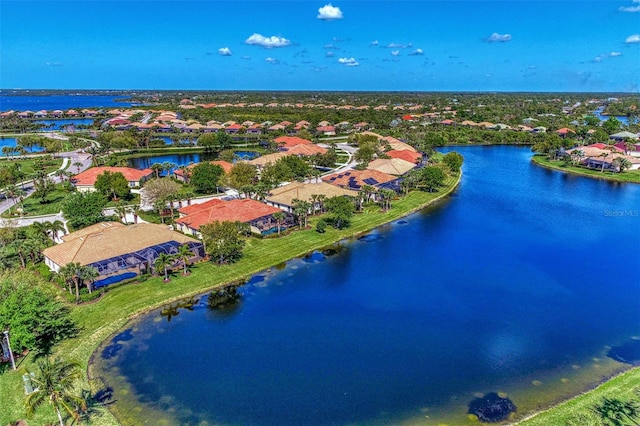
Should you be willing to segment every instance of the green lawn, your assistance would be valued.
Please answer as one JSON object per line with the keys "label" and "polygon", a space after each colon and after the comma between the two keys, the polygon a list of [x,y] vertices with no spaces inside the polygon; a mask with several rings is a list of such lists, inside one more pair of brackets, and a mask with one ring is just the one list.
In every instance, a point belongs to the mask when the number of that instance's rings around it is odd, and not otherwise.
{"label": "green lawn", "polygon": [[545,155],[536,155],[531,158],[534,163],[544,167],[569,173],[579,175],[595,178],[619,182],[623,182],[640,183],[640,170],[630,170],[620,173],[615,173],[606,171],[602,172],[598,170],[580,167],[564,165],[564,161],[552,161]]}
{"label": "green lawn", "polygon": [[[34,173],[34,162],[35,158],[17,159],[14,156],[12,159],[0,158],[0,167],[13,167],[14,164],[20,164],[22,172],[24,172],[26,177],[25,179],[29,179]],[[55,158],[50,162],[46,163],[44,171],[48,174],[58,169],[62,166],[63,160],[59,158]]]}

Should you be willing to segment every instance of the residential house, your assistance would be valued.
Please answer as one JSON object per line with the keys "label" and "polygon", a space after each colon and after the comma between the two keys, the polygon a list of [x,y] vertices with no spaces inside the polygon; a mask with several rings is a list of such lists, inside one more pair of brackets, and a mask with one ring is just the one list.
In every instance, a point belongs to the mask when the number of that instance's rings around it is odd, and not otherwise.
{"label": "residential house", "polygon": [[367,165],[367,169],[384,173],[389,175],[400,176],[415,168],[416,164],[412,162],[406,161],[402,159],[396,158],[392,158],[388,159],[376,159],[372,161]]}
{"label": "residential house", "polygon": [[342,188],[325,182],[309,183],[294,182],[289,184],[272,189],[266,198],[265,202],[269,205],[276,207],[290,213],[293,213],[293,204],[295,199],[310,202],[315,205],[312,206],[312,210],[316,211],[319,207],[316,196],[322,195],[326,198],[331,198],[337,196],[346,196],[355,197],[358,192],[351,190]]}
{"label": "residential house", "polygon": [[[198,165],[203,163],[194,163],[186,166],[187,172],[185,176],[185,170],[181,168],[176,168],[173,172],[175,178],[183,182],[188,182],[189,174],[189,170],[191,170]],[[223,170],[225,174],[229,173],[233,167],[233,164],[226,161],[220,160],[216,160],[208,162],[211,164],[220,166]]]}
{"label": "residential house", "polygon": [[140,170],[127,167],[93,167],[82,172],[74,176],[72,180],[78,191],[95,191],[94,185],[97,177],[108,171],[112,173],[122,173],[125,178],[128,182],[130,187],[140,187],[147,180],[153,176],[153,171],[150,169],[146,169]]}
{"label": "residential house", "polygon": [[[176,227],[185,234],[201,236],[200,231],[201,226],[218,221],[221,222],[226,221],[246,223],[250,226],[252,232],[263,235],[267,235],[277,232],[277,224],[273,216],[274,213],[282,211],[280,209],[252,199],[239,199],[227,201],[219,199],[213,199],[204,203],[184,207],[178,210],[180,214],[180,218],[175,221]],[[292,217],[287,217],[285,226],[292,223]]]}
{"label": "residential house", "polygon": [[392,189],[398,192],[400,191],[400,180],[398,177],[374,170],[358,170],[352,169],[346,171],[333,174],[323,177],[322,180],[327,183],[338,186],[342,188],[360,191],[364,185],[369,185],[379,189],[383,188]]}

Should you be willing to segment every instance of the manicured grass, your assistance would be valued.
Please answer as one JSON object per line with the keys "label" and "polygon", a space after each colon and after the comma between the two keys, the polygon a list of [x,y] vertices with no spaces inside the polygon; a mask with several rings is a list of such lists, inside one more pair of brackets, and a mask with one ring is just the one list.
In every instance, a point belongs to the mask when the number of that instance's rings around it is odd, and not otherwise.
{"label": "manicured grass", "polygon": [[[33,196],[25,198],[23,202],[23,216],[35,216],[52,214],[56,214],[61,211],[63,199],[70,193],[62,189],[58,186],[56,190],[47,196],[48,203],[40,204],[40,199]],[[19,217],[15,213],[15,206],[14,206],[2,214],[2,217],[9,218]]]}
{"label": "manicured grass", "polygon": [[618,182],[640,183],[640,170],[627,170],[621,173],[615,173],[607,171],[603,172],[594,169],[565,165],[563,161],[553,161],[544,155],[536,155],[532,157],[532,161],[540,166],[573,174]]}
{"label": "manicured grass", "polygon": [[[22,172],[26,175],[25,179],[29,179],[34,173],[34,162],[35,158],[17,159],[14,156],[12,159],[4,158],[0,158],[0,167],[13,167],[14,164],[20,164]],[[59,158],[55,158],[45,166],[44,170],[47,174],[52,172],[58,169],[62,166],[63,160]]]}
{"label": "manicured grass", "polygon": [[630,400],[638,397],[634,393],[634,388],[640,387],[640,367],[629,370],[597,387],[597,388],[540,413],[518,423],[524,426],[535,426],[564,425],[578,414],[583,413],[588,413],[594,404],[600,403],[604,397],[624,400]]}

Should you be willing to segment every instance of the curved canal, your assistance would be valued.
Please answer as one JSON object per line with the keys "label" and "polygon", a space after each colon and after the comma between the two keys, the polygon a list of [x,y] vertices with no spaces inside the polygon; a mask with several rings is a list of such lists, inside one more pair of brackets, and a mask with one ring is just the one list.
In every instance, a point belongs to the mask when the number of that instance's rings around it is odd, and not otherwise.
{"label": "curved canal", "polygon": [[371,232],[368,236],[341,243],[340,249],[290,261],[285,267],[262,272],[240,289],[240,301],[225,308],[210,308],[204,295],[192,307],[150,312],[103,346],[95,356],[99,374],[114,391],[115,410],[124,423],[191,424],[322,425],[412,423],[473,424],[467,416],[467,404],[477,396],[490,392],[505,392],[518,408],[515,419],[580,392],[627,366],[607,357],[608,350],[640,336],[640,285],[637,268],[640,257],[640,187],[566,175],[531,165],[529,148],[502,146],[454,148],[465,156],[464,177],[458,191],[446,201]]}

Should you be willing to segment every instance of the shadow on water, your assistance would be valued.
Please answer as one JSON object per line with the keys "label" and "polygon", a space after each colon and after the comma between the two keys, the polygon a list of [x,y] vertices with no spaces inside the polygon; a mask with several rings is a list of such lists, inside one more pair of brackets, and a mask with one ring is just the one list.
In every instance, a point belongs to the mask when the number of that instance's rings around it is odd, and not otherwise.
{"label": "shadow on water", "polygon": [[302,260],[306,263],[312,263],[310,264],[321,262],[325,260],[326,260],[326,255],[321,252],[318,251],[314,251],[314,252],[303,257]]}
{"label": "shadow on water", "polygon": [[513,402],[509,398],[503,397],[493,391],[479,398],[475,399],[469,403],[469,408],[468,413],[477,416],[480,421],[493,423],[502,421],[508,418],[512,412],[515,412],[517,408]]}
{"label": "shadow on water", "polygon": [[161,309],[160,314],[162,317],[166,317],[167,321],[170,322],[172,318],[180,314],[180,309],[185,309],[189,311],[193,311],[195,306],[200,300],[192,296],[191,298],[183,299],[175,303],[168,305]]}
{"label": "shadow on water", "polygon": [[614,346],[607,352],[607,356],[617,361],[628,364],[636,366],[640,365],[640,340],[633,339],[619,346]]}
{"label": "shadow on water", "polygon": [[322,249],[321,253],[325,256],[328,257],[334,256],[340,253],[344,250],[344,246],[338,243]]}
{"label": "shadow on water", "polygon": [[102,351],[101,355],[102,359],[107,360],[111,359],[117,356],[118,352],[123,348],[123,345],[115,343],[106,346]]}
{"label": "shadow on water", "polygon": [[113,339],[114,342],[123,341],[128,341],[132,339],[133,339],[133,330],[130,328],[116,335]]}
{"label": "shadow on water", "polygon": [[[212,292],[208,295],[207,306],[210,312],[222,317],[231,316],[241,308],[242,296],[238,290],[240,285],[238,284],[234,284]],[[259,278],[258,282],[263,281],[265,276],[259,275],[253,277],[249,282]]]}

